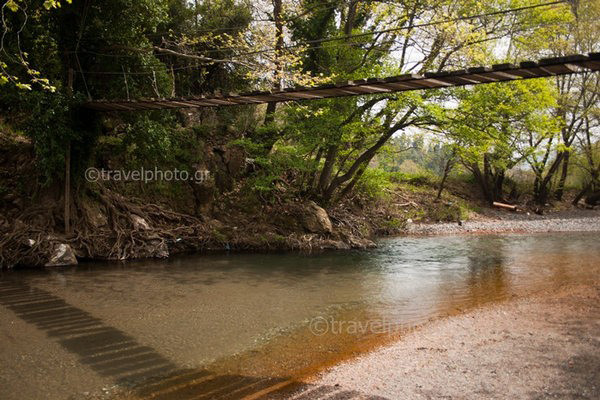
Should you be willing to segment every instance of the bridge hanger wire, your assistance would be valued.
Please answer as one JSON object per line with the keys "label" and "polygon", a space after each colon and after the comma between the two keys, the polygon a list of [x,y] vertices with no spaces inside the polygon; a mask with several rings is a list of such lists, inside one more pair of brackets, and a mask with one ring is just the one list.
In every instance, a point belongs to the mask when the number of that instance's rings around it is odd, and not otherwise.
{"label": "bridge hanger wire", "polygon": [[[166,65],[160,65],[158,64],[154,66],[144,66],[132,72],[131,71],[125,72],[129,75],[151,75],[153,70],[164,67],[166,71]],[[123,73],[119,71],[84,71],[88,74],[109,75],[120,75]],[[187,65],[189,66],[173,67],[173,71],[189,70],[198,68],[197,66]],[[323,45],[311,47],[311,49],[325,49],[337,47],[339,45]],[[550,26],[557,26],[562,24],[560,23],[549,23],[543,24],[536,25],[536,28]],[[137,57],[132,55],[116,55],[106,54],[106,56],[123,57]],[[397,40],[394,39],[378,43],[381,44],[386,44],[395,42]],[[347,43],[340,43],[340,45],[355,45],[358,43]],[[369,42],[364,42],[363,44],[371,43]],[[159,55],[167,55],[165,54],[156,54]],[[499,38],[492,38],[495,40]]]}
{"label": "bridge hanger wire", "polygon": [[[387,33],[397,31],[424,27],[479,18],[487,16],[501,15],[514,12],[566,3],[566,0],[559,0],[553,2],[527,6],[474,15],[458,17],[450,19],[435,21],[407,26],[387,29],[337,37],[324,38],[298,43],[284,47],[283,50],[291,49],[304,46],[310,44],[315,44],[329,42],[339,40],[344,40],[341,45],[356,45],[356,43],[348,42],[346,40],[358,37],[366,37],[374,34]],[[264,49],[241,53],[235,56],[253,55],[274,52],[276,48],[266,48]],[[84,51],[79,53],[93,54],[101,56],[114,57],[138,57],[133,55],[123,55]],[[121,72],[109,71],[86,71],[87,73],[96,74],[121,74]],[[234,50],[234,48],[223,48],[219,49],[209,49],[202,52],[206,54],[217,52],[221,52],[224,50]],[[127,72],[131,75],[136,74],[146,74],[151,75],[155,67],[147,67],[149,72]],[[311,46],[311,49],[319,49],[339,46],[339,44],[329,46]],[[548,23],[550,24],[537,25],[536,27],[555,25],[560,25],[556,23]],[[189,69],[189,66],[174,68],[174,70],[180,70]],[[158,53],[157,56],[168,55]],[[138,71],[144,70],[140,68]],[[152,52],[152,49],[147,50]]]}

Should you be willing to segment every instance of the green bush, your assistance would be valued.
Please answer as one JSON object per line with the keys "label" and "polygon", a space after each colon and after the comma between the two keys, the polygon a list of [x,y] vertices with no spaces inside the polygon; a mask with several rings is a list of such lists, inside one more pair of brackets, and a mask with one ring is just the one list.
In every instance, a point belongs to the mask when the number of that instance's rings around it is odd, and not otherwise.
{"label": "green bush", "polygon": [[426,171],[422,171],[424,172],[412,173],[394,172],[390,175],[393,182],[398,183],[408,183],[417,186],[424,186],[428,185],[430,186],[436,184],[438,178],[430,172]]}
{"label": "green bush", "polygon": [[358,182],[356,186],[356,191],[366,195],[371,198],[379,198],[387,196],[386,190],[390,190],[394,185],[394,178],[398,173],[384,171],[383,169],[377,168],[367,168]]}
{"label": "green bush", "polygon": [[256,172],[250,177],[246,183],[249,189],[266,197],[276,189],[276,183],[279,182],[283,185],[291,185],[297,182],[306,172],[310,172],[311,168],[310,164],[306,163],[302,153],[297,147],[284,145],[278,146],[268,155],[261,155],[258,145],[246,139],[242,139],[231,142],[231,144],[241,145],[250,155],[259,153],[254,159],[254,163],[257,168]]}

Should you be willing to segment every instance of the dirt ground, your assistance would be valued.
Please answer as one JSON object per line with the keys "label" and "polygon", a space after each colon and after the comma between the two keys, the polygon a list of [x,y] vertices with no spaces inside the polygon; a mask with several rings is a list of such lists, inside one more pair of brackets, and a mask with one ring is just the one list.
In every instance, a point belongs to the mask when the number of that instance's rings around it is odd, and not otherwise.
{"label": "dirt ground", "polygon": [[334,386],[344,390],[360,390],[371,395],[395,399],[546,399],[550,398],[569,399],[600,399],[600,281],[584,286],[563,287],[559,291],[539,293],[533,297],[506,302],[434,322],[406,336],[403,340],[347,363],[336,366],[322,374],[312,384]]}

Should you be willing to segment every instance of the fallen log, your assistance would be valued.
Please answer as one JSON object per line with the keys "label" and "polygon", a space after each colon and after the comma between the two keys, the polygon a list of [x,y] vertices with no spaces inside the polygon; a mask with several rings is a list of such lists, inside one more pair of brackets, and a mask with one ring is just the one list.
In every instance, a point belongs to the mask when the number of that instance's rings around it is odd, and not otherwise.
{"label": "fallen log", "polygon": [[418,206],[415,202],[411,201],[403,203],[396,203],[395,205],[398,207],[403,207],[412,206],[416,208],[418,208]]}
{"label": "fallen log", "polygon": [[515,211],[517,210],[517,206],[503,203],[497,202],[493,202],[493,206],[506,209],[513,211]]}

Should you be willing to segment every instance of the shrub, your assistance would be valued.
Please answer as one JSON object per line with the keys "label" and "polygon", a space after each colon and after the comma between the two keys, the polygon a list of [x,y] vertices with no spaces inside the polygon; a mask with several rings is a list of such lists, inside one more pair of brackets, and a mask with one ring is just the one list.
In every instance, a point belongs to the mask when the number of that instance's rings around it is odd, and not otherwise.
{"label": "shrub", "polygon": [[398,173],[387,172],[379,168],[367,168],[358,182],[356,186],[356,191],[366,195],[371,198],[386,197],[386,189],[390,190],[393,186],[393,177]]}

